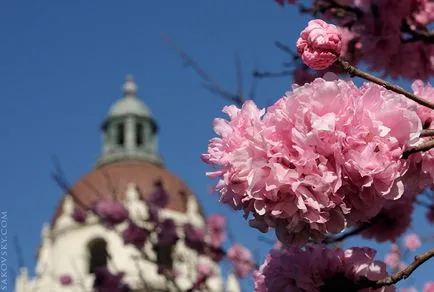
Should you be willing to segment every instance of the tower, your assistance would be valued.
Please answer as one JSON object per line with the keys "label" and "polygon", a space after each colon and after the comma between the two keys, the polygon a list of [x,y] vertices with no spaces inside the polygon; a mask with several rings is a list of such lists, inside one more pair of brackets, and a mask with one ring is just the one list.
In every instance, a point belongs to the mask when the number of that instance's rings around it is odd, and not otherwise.
{"label": "tower", "polygon": [[107,117],[101,126],[103,147],[102,154],[98,160],[97,165],[100,165],[123,160],[133,160],[148,161],[157,164],[161,164],[161,159],[158,153],[157,144],[157,126],[151,115],[150,111],[147,107],[137,96],[137,87],[133,79],[132,75],[128,75],[123,87],[123,97],[112,106]]}
{"label": "tower", "polygon": [[[111,108],[101,127],[102,137],[102,150],[94,168],[77,181],[64,196],[55,211],[51,222],[44,225],[41,235],[41,242],[38,252],[35,278],[30,279],[25,268],[21,270],[16,282],[16,292],[62,292],[91,291],[95,276],[95,268],[103,266],[112,271],[125,273],[124,280],[134,291],[173,291],[172,287],[165,277],[158,273],[158,252],[146,243],[142,251],[147,257],[141,256],[141,252],[129,245],[125,245],[116,228],[109,229],[102,225],[97,216],[90,214],[82,224],[72,219],[76,208],[91,209],[96,200],[108,200],[122,203],[128,210],[129,218],[135,222],[140,222],[151,213],[145,200],[154,192],[156,180],[165,189],[169,196],[168,205],[159,213],[162,218],[172,219],[179,229],[187,223],[199,228],[205,226],[205,215],[194,194],[179,178],[166,169],[158,152],[157,141],[158,127],[146,105],[137,96],[137,86],[130,74],[123,85],[123,95]],[[186,245],[181,238],[166,255],[177,272],[184,276],[175,279],[177,285],[182,289],[190,289],[197,276],[196,265],[203,263],[211,267],[214,273],[207,280],[206,284],[210,292],[219,292],[225,289],[230,292],[239,292],[238,284],[231,279],[230,286],[225,288],[218,264],[208,257],[197,253]],[[66,275],[71,283],[67,285],[62,284]],[[144,290],[144,282],[148,288]],[[177,230],[180,235],[183,230]]]}

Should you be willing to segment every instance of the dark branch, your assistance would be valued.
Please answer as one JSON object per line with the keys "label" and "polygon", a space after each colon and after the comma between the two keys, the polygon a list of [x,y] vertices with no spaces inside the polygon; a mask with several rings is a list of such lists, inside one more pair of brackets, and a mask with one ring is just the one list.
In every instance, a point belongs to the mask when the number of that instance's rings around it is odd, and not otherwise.
{"label": "dark branch", "polygon": [[221,96],[235,103],[239,106],[241,106],[247,98],[237,93],[236,94],[232,93],[217,82],[200,66],[198,62],[197,62],[178,47],[167,35],[163,34],[162,36],[166,43],[175,50],[180,57],[184,60],[186,65],[194,70],[204,82],[204,87],[213,93]]}
{"label": "dark branch", "polygon": [[351,76],[357,76],[377,84],[387,89],[403,95],[419,104],[434,110],[434,103],[419,97],[416,95],[398,86],[388,82],[380,78],[374,76],[357,68],[353,66],[348,62],[342,59],[338,59],[337,63],[341,65],[344,70]]}
{"label": "dark branch", "polygon": [[385,286],[389,286],[395,284],[401,280],[406,279],[421,265],[433,257],[434,257],[434,248],[420,255],[416,256],[415,257],[413,262],[405,268],[390,276],[382,280],[376,282],[368,287],[377,288]]}
{"label": "dark branch", "polygon": [[253,71],[253,73],[252,73],[255,78],[273,78],[278,77],[289,76],[293,74],[293,72],[292,71],[284,70],[280,72],[272,72],[262,71],[264,72],[258,71]]}
{"label": "dark branch", "polygon": [[433,148],[434,148],[434,139],[432,139],[417,146],[415,146],[407,150],[403,153],[403,158],[406,159],[412,154],[419,152],[423,152],[428,151]]}
{"label": "dark branch", "polygon": [[370,227],[375,223],[371,222],[368,222],[364,224],[363,224],[358,227],[355,228],[350,231],[345,233],[342,235],[335,237],[330,237],[323,240],[322,243],[329,244],[334,243],[338,243],[343,241],[348,238],[359,234],[364,231]]}

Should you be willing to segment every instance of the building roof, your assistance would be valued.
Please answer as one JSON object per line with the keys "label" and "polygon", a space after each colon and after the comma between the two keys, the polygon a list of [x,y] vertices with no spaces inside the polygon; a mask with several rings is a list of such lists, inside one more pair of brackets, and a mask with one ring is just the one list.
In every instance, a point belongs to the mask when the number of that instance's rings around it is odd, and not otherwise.
{"label": "building roof", "polygon": [[[141,198],[145,199],[152,194],[155,188],[154,184],[157,180],[161,181],[164,188],[169,193],[169,201],[167,209],[185,213],[187,209],[187,200],[189,196],[194,196],[190,189],[175,175],[163,167],[146,161],[121,161],[102,165],[94,169],[80,179],[71,187],[70,194],[76,198],[81,206],[90,207],[93,202],[97,200],[107,200],[124,201],[126,196],[128,184],[133,183],[136,185]],[[52,222],[53,225],[62,212],[63,198],[54,215]],[[202,209],[200,209],[201,214],[203,215]]]}

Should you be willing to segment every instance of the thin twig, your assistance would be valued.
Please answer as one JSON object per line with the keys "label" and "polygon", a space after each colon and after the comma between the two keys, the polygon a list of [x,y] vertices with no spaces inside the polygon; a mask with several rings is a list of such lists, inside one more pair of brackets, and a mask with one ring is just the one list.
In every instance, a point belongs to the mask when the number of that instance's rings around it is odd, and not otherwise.
{"label": "thin twig", "polygon": [[434,136],[434,129],[423,129],[421,132],[420,137],[429,137]]}
{"label": "thin twig", "polygon": [[434,103],[424,99],[398,86],[388,82],[380,78],[374,76],[357,68],[353,66],[348,62],[344,60],[339,58],[337,62],[339,63],[346,72],[352,76],[357,76],[377,84],[387,89],[403,95],[412,100],[422,105],[431,109],[434,109]]}
{"label": "thin twig", "polygon": [[428,151],[433,148],[434,148],[434,139],[432,139],[428,141],[421,144],[417,146],[415,146],[405,151],[402,156],[404,158],[402,159],[407,159],[410,155],[419,152],[423,152]]}
{"label": "thin twig", "polygon": [[168,45],[174,49],[177,53],[185,62],[186,66],[191,67],[199,76],[205,83],[203,86],[213,93],[221,96],[235,103],[240,106],[243,104],[246,99],[242,95],[234,94],[232,93],[222,86],[217,82],[200,66],[198,62],[197,62],[183,51],[166,35],[162,33],[162,37]]}
{"label": "thin twig", "polygon": [[25,265],[24,259],[20,242],[18,236],[15,235],[13,238],[14,240],[14,244],[16,256],[17,256],[18,268],[24,267]]}
{"label": "thin twig", "polygon": [[293,74],[293,71],[285,70],[284,70],[280,72],[276,72],[260,71],[256,71],[256,70],[252,73],[255,78],[273,78],[278,77],[289,76]]}
{"label": "thin twig", "polygon": [[424,202],[418,199],[416,199],[415,203],[418,205],[425,207],[429,209],[432,207],[429,203]]}
{"label": "thin twig", "polygon": [[77,196],[66,179],[63,171],[58,161],[56,156],[53,156],[53,162],[55,169],[55,170],[52,174],[53,179],[63,191],[67,194],[71,195],[75,203],[79,205],[85,210],[87,209],[87,205]]}
{"label": "thin twig", "polygon": [[405,268],[390,276],[382,280],[376,282],[372,285],[371,285],[367,287],[377,288],[385,286],[389,286],[409,277],[418,267],[427,261],[431,258],[434,257],[434,248],[432,248],[432,249],[420,255],[416,256],[415,257],[413,262]]}
{"label": "thin twig", "polygon": [[244,91],[243,88],[243,78],[241,61],[240,57],[237,53],[235,56],[235,64],[236,74],[237,86],[237,90],[236,95],[238,96],[242,96]]}
{"label": "thin twig", "polygon": [[322,243],[329,244],[334,243],[338,243],[343,241],[348,238],[359,234],[370,227],[375,223],[372,222],[368,222],[364,224],[363,224],[358,227],[355,228],[348,232],[347,232],[342,235],[335,237],[330,237],[323,240]]}
{"label": "thin twig", "polygon": [[296,60],[300,58],[297,53],[293,51],[290,47],[278,41],[275,41],[274,43],[276,47],[277,47],[284,52],[289,54],[293,59],[294,60]]}

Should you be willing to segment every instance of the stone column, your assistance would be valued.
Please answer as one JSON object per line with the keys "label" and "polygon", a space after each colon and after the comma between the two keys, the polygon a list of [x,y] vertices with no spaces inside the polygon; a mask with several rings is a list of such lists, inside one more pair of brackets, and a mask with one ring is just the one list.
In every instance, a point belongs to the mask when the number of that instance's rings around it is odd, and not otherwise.
{"label": "stone column", "polygon": [[128,152],[131,152],[135,150],[136,146],[136,140],[135,142],[136,135],[135,118],[131,116],[128,116],[125,121],[125,147]]}

